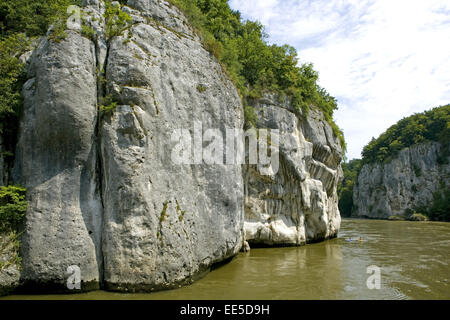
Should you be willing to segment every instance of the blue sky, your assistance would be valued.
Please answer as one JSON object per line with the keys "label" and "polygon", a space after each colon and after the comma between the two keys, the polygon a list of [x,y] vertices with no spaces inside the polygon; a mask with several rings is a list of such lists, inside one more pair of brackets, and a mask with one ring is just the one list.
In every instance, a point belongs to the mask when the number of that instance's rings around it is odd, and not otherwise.
{"label": "blue sky", "polygon": [[266,27],[270,43],[289,44],[295,47],[298,51],[301,63],[312,62],[320,75],[320,85],[338,99],[339,109],[334,115],[338,124],[344,131],[348,146],[348,159],[359,158],[362,148],[373,137],[377,137],[389,127],[403,117],[441,105],[450,103],[450,0],[230,0],[229,4],[235,10],[239,10],[245,19],[258,20]]}

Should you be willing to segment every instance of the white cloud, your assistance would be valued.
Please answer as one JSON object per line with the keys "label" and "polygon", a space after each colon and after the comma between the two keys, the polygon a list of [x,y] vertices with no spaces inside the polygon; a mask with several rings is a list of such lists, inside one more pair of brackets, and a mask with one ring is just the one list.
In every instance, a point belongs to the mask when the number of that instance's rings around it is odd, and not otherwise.
{"label": "white cloud", "polygon": [[319,0],[297,1],[275,0],[230,0],[230,7],[241,12],[244,18],[261,21],[265,25],[270,41],[279,44],[289,43],[297,48],[301,62],[313,62],[320,75],[320,84],[339,100],[339,109],[335,115],[338,125],[344,129],[348,146],[348,159],[359,157],[362,148],[372,137],[376,137],[401,118],[417,112],[450,102],[450,2],[446,0],[346,0]]}

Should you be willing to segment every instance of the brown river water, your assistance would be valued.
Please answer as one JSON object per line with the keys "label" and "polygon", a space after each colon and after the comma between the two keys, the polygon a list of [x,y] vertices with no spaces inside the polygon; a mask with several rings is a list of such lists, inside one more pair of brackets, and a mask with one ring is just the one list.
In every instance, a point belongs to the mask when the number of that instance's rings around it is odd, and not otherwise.
{"label": "brown river water", "polygon": [[[294,248],[272,248],[254,249],[247,253],[241,253],[229,263],[213,271],[190,286],[175,290],[144,294],[126,294],[98,291],[82,294],[60,295],[11,295],[1,299],[176,299],[208,299],[281,299],[285,300],[298,299],[450,299],[450,223],[426,222],[410,222],[344,219],[338,238],[320,243]],[[376,266],[380,268],[380,289],[369,289],[366,282],[371,275],[367,271],[368,266]],[[363,242],[357,241],[348,242],[347,239],[358,239],[363,238]]]}

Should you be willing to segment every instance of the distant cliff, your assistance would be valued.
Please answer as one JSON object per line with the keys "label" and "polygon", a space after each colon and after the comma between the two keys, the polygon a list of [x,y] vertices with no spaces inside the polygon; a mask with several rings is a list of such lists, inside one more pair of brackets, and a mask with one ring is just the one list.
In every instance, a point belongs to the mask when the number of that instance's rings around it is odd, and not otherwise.
{"label": "distant cliff", "polygon": [[407,218],[415,211],[419,211],[423,207],[432,207],[435,192],[445,192],[450,186],[450,164],[440,164],[438,160],[442,152],[443,145],[437,142],[426,142],[403,150],[394,158],[386,163],[379,163],[365,164],[361,170],[354,188],[354,210],[352,215],[356,217],[377,218],[388,218],[395,215]]}
{"label": "distant cliff", "polygon": [[345,167],[350,180],[358,173],[356,181],[346,181],[342,192],[346,197],[349,190],[353,187],[353,208],[348,210],[350,202],[345,196],[345,204],[342,200],[341,207],[351,212],[352,216],[374,218],[388,218],[392,216],[407,218],[414,212],[425,214],[432,220],[449,220],[450,202],[449,186],[450,182],[450,105],[446,105],[407,117],[392,126],[378,138],[371,141],[362,151],[363,159],[354,161]]}

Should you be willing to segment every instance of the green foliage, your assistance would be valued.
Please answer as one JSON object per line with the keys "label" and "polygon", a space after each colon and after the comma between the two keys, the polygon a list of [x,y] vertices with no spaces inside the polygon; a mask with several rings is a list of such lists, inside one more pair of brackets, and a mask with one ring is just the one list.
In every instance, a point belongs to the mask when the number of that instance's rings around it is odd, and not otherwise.
{"label": "green foliage", "polygon": [[430,220],[439,221],[450,221],[450,189],[446,185],[442,183],[437,191],[433,194],[433,198],[431,202],[427,204],[418,207],[415,211],[422,212],[427,216],[428,216]]}
{"label": "green foliage", "polygon": [[111,1],[105,0],[105,11],[104,15],[105,21],[105,33],[108,40],[116,36],[120,36],[127,30],[131,27],[132,18],[125,12],[121,10],[121,5],[113,5]]}
{"label": "green foliage", "polygon": [[54,0],[50,1],[38,0],[9,0],[0,2],[0,32],[2,37],[14,33],[25,33],[30,37],[45,35],[50,26],[60,19],[66,20],[67,16],[67,10],[68,6],[73,5],[81,6],[81,0]]}
{"label": "green foliage", "polygon": [[9,0],[0,2],[0,133],[3,138],[4,149],[9,156],[5,159],[9,162],[12,162],[17,137],[18,123],[22,105],[21,90],[25,79],[24,70],[24,65],[20,63],[19,58],[25,52],[30,49],[30,40],[34,37],[44,35],[53,23],[53,31],[49,38],[58,41],[64,38],[65,22],[67,18],[67,7],[70,5],[81,5],[81,0],[54,0],[50,1],[38,0]]}
{"label": "green foliage", "polygon": [[20,109],[21,103],[21,99],[20,90],[23,83],[23,76],[24,66],[20,62],[18,57],[28,50],[29,43],[24,34],[13,34],[0,38],[0,119],[1,117],[0,129],[2,133],[5,122],[4,117],[8,118],[12,115],[17,115]]}
{"label": "green foliage", "polygon": [[[396,155],[401,149],[420,143],[427,141],[439,141],[443,142],[443,149],[438,161],[441,163],[446,163],[448,156],[448,143],[450,140],[450,105],[445,105],[428,111],[410,116],[401,120],[396,124],[391,127],[377,139],[373,139],[369,144],[364,147],[362,154],[364,163],[382,162],[388,160]],[[416,174],[420,174],[418,171]]]}
{"label": "green foliage", "polygon": [[199,91],[201,93],[205,92],[207,89],[207,87],[201,84],[200,84],[198,85],[197,86],[197,91]]}
{"label": "green foliage", "polygon": [[0,133],[2,136],[4,153],[3,155],[7,163],[12,164],[19,124],[19,120],[22,104],[21,89],[25,80],[24,69],[24,65],[19,61],[19,57],[29,49],[29,42],[24,34],[20,33],[13,33],[0,38]]}
{"label": "green foliage", "polygon": [[18,186],[10,186],[6,187],[0,187],[0,231],[5,232],[3,231],[13,230],[17,229],[22,223],[24,218],[27,207],[26,194],[26,189],[22,187]]}
{"label": "green foliage", "polygon": [[94,39],[95,41],[96,34],[95,30],[91,27],[83,24],[81,27],[82,27],[81,32],[82,36],[83,36],[93,41]]}
{"label": "green foliage", "polygon": [[429,220],[427,216],[420,213],[414,213],[408,217],[408,220],[411,221],[427,221]]}
{"label": "green foliage", "polygon": [[244,103],[244,111],[245,125],[245,129],[249,129],[252,127],[256,127],[257,116],[254,108],[246,103]]}
{"label": "green foliage", "polygon": [[344,179],[338,187],[339,205],[339,209],[342,216],[346,217],[350,217],[352,213],[353,207],[353,191],[354,185],[357,181],[357,178],[363,162],[359,159],[355,159],[342,164],[342,168],[344,173]]}
{"label": "green foliage", "polygon": [[[335,134],[339,137],[344,150],[346,146],[342,132],[332,120],[333,113],[337,108],[337,101],[317,84],[318,74],[313,68],[312,64],[304,64],[299,67],[297,52],[293,47],[286,45],[282,46],[270,45],[266,42],[267,36],[262,25],[258,22],[250,21],[243,21],[239,12],[231,10],[227,0],[168,0],[182,10],[194,28],[202,39],[204,47],[212,53],[221,63],[230,78],[239,90],[243,98],[244,102],[261,96],[264,91],[276,92],[283,96],[288,96],[296,109],[306,112],[313,104],[324,112],[327,121],[332,125]],[[246,115],[251,116],[255,115],[248,108]],[[248,127],[255,119],[246,119]]]}
{"label": "green foliage", "polygon": [[108,95],[106,96],[101,98],[100,101],[99,106],[99,110],[105,113],[111,113],[117,108],[118,104],[118,102],[113,99],[112,95]]}

